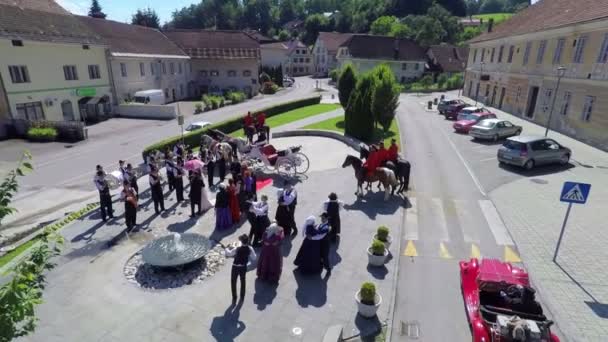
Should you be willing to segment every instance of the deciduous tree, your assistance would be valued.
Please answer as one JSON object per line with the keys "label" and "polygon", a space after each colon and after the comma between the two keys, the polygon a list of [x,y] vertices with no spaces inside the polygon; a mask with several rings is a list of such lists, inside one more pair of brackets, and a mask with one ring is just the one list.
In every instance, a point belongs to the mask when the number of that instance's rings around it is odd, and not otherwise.
{"label": "deciduous tree", "polygon": [[133,14],[131,24],[155,28],[158,29],[160,28],[160,21],[158,16],[155,11],[148,7],[148,8],[142,10],[138,8],[137,13]]}

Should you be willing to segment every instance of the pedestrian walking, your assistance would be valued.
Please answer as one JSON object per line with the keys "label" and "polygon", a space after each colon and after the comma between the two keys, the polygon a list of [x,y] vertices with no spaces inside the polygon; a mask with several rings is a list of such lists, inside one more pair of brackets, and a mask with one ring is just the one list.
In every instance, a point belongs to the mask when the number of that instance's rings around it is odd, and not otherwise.
{"label": "pedestrian walking", "polygon": [[176,193],[176,200],[178,203],[184,200],[183,194],[184,188],[183,177],[185,173],[183,168],[184,166],[184,162],[182,157],[178,155],[174,170],[174,181]]}
{"label": "pedestrian walking", "polygon": [[309,274],[313,274],[320,273],[323,267],[322,248],[321,240],[327,235],[329,226],[324,226],[324,231],[317,228],[315,217],[310,215],[306,220],[305,224],[303,228],[304,239],[294,261],[294,263],[302,273]]}
{"label": "pedestrian walking", "polygon": [[344,203],[338,199],[337,194],[332,192],[328,197],[328,200],[324,203],[323,207],[324,211],[328,216],[328,221],[331,228],[329,235],[330,240],[333,242],[339,241],[341,229],[340,211],[343,207]]}
{"label": "pedestrian walking", "polygon": [[164,197],[162,185],[162,180],[157,168],[153,166],[149,175],[149,181],[151,192],[151,196],[153,200],[154,204],[154,209],[156,214],[160,214],[160,212],[165,210],[164,203]]}
{"label": "pedestrian walking", "polygon": [[123,200],[125,204],[125,220],[128,231],[132,230],[136,225],[136,220],[138,204],[138,195],[137,190],[133,188],[128,180],[124,180],[123,183],[123,189],[121,193],[121,200]]}
{"label": "pedestrian walking", "polygon": [[219,231],[229,229],[232,225],[232,217],[230,211],[228,194],[225,183],[220,183],[218,187],[219,189],[216,195],[215,209],[216,221],[215,229]]}
{"label": "pedestrian walking", "polygon": [[283,227],[281,227],[275,222],[270,225],[266,230],[263,236],[263,245],[260,254],[257,267],[257,275],[259,279],[275,284],[278,283],[282,272],[283,258],[281,251],[281,243],[284,237]]}
{"label": "pedestrian walking", "polygon": [[288,238],[292,236],[292,217],[289,206],[284,202],[284,197],[282,191],[279,191],[278,202],[277,209],[275,215],[275,219],[278,225],[282,227],[285,235]]}
{"label": "pedestrian walking", "polygon": [[113,213],[112,204],[112,200],[110,192],[109,184],[105,178],[106,175],[102,168],[98,164],[98,170],[94,179],[95,186],[98,189],[100,201],[100,209],[103,222],[106,222],[106,218],[109,217],[110,219],[114,218]]}
{"label": "pedestrian walking", "polygon": [[253,202],[250,210],[252,210],[255,215],[255,219],[249,234],[250,240],[253,246],[259,246],[265,230],[270,225],[270,221],[268,215],[269,207],[267,203],[268,199],[266,195],[261,195],[261,201]]}
{"label": "pedestrian walking", "polygon": [[256,254],[253,248],[249,244],[249,239],[247,235],[244,234],[239,237],[239,242],[227,247],[226,250],[226,256],[234,256],[234,259],[231,272],[231,290],[233,303],[237,300],[236,292],[237,294],[236,288],[237,278],[240,278],[240,301],[244,300],[246,289],[246,274],[248,265],[256,260]]}
{"label": "pedestrian walking", "polygon": [[191,218],[195,217],[195,206],[198,206],[198,210],[196,213],[200,215],[201,213],[201,193],[203,189],[203,181],[200,172],[194,171],[190,177],[190,187],[189,196],[191,211]]}

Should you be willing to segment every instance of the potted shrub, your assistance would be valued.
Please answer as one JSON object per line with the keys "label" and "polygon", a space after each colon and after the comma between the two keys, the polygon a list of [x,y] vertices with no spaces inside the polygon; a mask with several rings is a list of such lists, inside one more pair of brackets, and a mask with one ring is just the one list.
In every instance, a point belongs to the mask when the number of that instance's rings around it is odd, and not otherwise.
{"label": "potted shrub", "polygon": [[368,249],[368,263],[373,266],[384,266],[385,262],[388,255],[388,252],[383,242],[375,239],[372,244]]}
{"label": "potted shrub", "polygon": [[201,103],[196,103],[195,106],[195,114],[198,114],[203,112],[203,111],[202,107],[203,108]]}
{"label": "potted shrub", "polygon": [[386,249],[388,250],[392,242],[392,238],[389,234],[389,228],[385,226],[382,226],[378,227],[376,235],[375,234],[374,239],[376,239],[384,243]]}
{"label": "potted shrub", "polygon": [[374,284],[370,282],[366,282],[362,284],[361,289],[357,292],[355,296],[358,308],[358,313],[363,317],[367,318],[371,318],[375,317],[380,306],[382,301],[380,294],[376,293],[376,289]]}

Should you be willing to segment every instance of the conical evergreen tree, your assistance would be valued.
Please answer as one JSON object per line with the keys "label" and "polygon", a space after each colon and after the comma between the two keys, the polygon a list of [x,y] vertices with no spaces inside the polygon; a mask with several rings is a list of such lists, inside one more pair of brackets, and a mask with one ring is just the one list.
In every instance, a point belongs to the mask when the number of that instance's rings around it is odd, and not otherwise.
{"label": "conical evergreen tree", "polygon": [[106,14],[102,12],[102,9],[99,3],[98,4],[98,0],[92,0],[92,4],[89,11],[88,16],[95,18],[105,19],[106,18]]}

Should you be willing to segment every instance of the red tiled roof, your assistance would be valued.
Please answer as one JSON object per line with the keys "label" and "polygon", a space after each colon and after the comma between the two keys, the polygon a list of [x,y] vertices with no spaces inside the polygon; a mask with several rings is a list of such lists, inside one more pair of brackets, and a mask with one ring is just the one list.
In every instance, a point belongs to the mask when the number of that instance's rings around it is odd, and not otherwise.
{"label": "red tiled roof", "polygon": [[608,17],[608,0],[540,0],[535,4],[527,8],[516,14],[508,20],[500,24],[495,26],[492,32],[483,34],[469,41],[472,43],[535,32],[601,19]]}
{"label": "red tiled roof", "polygon": [[336,54],[339,47],[341,45],[353,35],[349,33],[327,32],[319,32],[318,39],[322,40],[326,49],[332,54]]}
{"label": "red tiled roof", "polygon": [[179,46],[192,58],[207,59],[246,59],[259,58],[260,54],[260,43],[242,31],[214,30],[169,30],[163,32],[165,35]]}
{"label": "red tiled roof", "polygon": [[38,41],[67,43],[90,44],[103,44],[101,37],[96,34],[74,16],[43,11],[26,8],[4,5],[0,5],[0,37],[11,39],[33,40]]}
{"label": "red tiled roof", "polygon": [[22,8],[54,13],[59,14],[69,15],[70,13],[59,5],[53,0],[0,0],[0,5],[5,5],[16,6]]}
{"label": "red tiled roof", "polygon": [[255,30],[248,29],[243,31],[245,32],[245,33],[260,43],[263,44],[276,42],[277,40],[274,39],[266,36]]}
{"label": "red tiled roof", "polygon": [[348,47],[349,53],[353,58],[370,59],[397,60],[427,60],[426,50],[413,41],[408,39],[383,36],[359,34],[355,34],[340,46]]}
{"label": "red tiled roof", "polygon": [[186,56],[186,54],[173,42],[169,39],[159,30],[142,26],[122,23],[110,20],[93,18],[86,16],[77,16],[78,19],[103,38],[110,48],[110,52],[119,53],[148,54]]}
{"label": "red tiled roof", "polygon": [[429,48],[429,52],[436,61],[436,65],[441,68],[445,72],[460,72],[464,71],[468,57],[468,48],[458,47],[451,45],[445,44],[440,45],[434,45]]}

